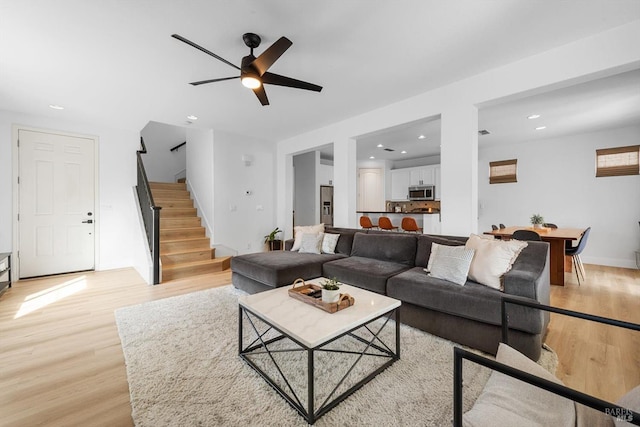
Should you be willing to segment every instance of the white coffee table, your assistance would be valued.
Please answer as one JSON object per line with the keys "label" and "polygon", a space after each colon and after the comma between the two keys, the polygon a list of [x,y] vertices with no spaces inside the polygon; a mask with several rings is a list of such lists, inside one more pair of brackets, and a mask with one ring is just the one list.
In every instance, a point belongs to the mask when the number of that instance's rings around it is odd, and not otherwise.
{"label": "white coffee table", "polygon": [[[340,288],[340,293],[347,293],[356,299],[354,305],[332,314],[291,297],[287,294],[291,286],[239,297],[239,355],[254,369],[311,424],[400,358],[399,301],[392,298],[355,287],[343,284]],[[315,383],[324,379],[315,375],[315,354],[321,352],[340,358],[340,354],[358,356],[344,376],[325,400],[316,407],[315,400]],[[307,405],[304,404],[290,383],[283,367],[278,365],[276,352],[302,352],[306,352],[307,386]],[[379,357],[383,362],[345,391],[333,398],[338,389],[365,355]],[[254,361],[254,356],[266,354],[281,381],[277,381]],[[385,343],[380,335],[387,325],[395,325],[395,343]],[[355,339],[365,344],[365,349],[355,351],[341,347],[342,341]],[[273,348],[282,340],[289,340],[295,348]],[[325,278],[306,280],[307,284],[319,282]],[[244,341],[248,333],[252,334],[246,347]]]}

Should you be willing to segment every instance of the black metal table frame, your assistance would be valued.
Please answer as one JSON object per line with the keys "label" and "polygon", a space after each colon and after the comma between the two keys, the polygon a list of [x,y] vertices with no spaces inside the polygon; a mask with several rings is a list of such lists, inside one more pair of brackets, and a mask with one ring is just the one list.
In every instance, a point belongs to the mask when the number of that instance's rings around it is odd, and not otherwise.
{"label": "black metal table frame", "polygon": [[[314,348],[310,348],[288,335],[276,326],[249,309],[240,305],[239,310],[238,345],[240,357],[244,360],[302,416],[310,424],[314,424],[320,417],[328,412],[400,358],[400,316],[399,307],[394,308],[329,340]],[[319,407],[315,408],[314,379],[314,353],[317,351],[351,354],[358,354],[359,356]],[[290,352],[307,351],[307,372],[308,376],[307,389],[307,408],[305,408],[275,360],[268,345],[285,338],[289,339],[301,348],[278,350],[272,352]],[[334,399],[330,400],[332,396],[352,371],[364,355],[376,356],[390,358],[387,361]],[[250,354],[264,354],[268,354],[273,364],[292,395],[288,393],[250,359]],[[327,345],[348,335],[368,345],[361,352],[344,350],[328,349],[322,349]],[[378,336],[384,330],[392,317],[395,322],[395,352],[388,347]],[[247,347],[243,349],[243,317],[245,313],[256,337]],[[383,317],[387,318],[376,333],[367,326]],[[352,332],[365,327],[372,336],[369,341]],[[255,317],[268,326],[266,331],[259,333],[251,316]],[[272,330],[277,330],[280,335],[264,342],[263,337]],[[381,353],[367,353],[370,347],[374,348]]]}

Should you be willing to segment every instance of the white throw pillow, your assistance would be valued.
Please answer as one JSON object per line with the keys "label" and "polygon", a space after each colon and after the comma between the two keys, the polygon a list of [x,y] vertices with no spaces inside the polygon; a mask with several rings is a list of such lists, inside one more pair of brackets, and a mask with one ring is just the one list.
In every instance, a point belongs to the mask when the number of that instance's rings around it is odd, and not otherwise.
{"label": "white throw pillow", "polygon": [[295,251],[299,250],[301,243],[302,235],[305,233],[310,233],[315,234],[324,232],[324,225],[322,222],[321,224],[309,226],[294,226],[294,243],[290,251]]}
{"label": "white throw pillow", "polygon": [[311,253],[320,254],[321,252],[323,237],[324,233],[316,233],[318,234],[310,233],[303,233],[301,239],[301,245],[298,253]]}
{"label": "white throw pillow", "polygon": [[[535,426],[574,427],[576,420],[574,402],[542,389],[494,371],[491,375],[482,392],[471,409],[463,415],[463,426],[467,427],[526,426]],[[542,367],[514,349],[501,342],[495,359],[499,362],[547,380],[562,384],[557,378]]]}
{"label": "white throw pillow", "polygon": [[331,254],[335,254],[335,250],[338,240],[340,236],[339,234],[324,233],[322,244],[322,253]]}
{"label": "white throw pillow", "polygon": [[443,279],[460,285],[464,285],[467,279],[467,275],[474,255],[474,250],[461,246],[452,246],[440,245],[432,242],[431,253],[428,263],[427,270],[430,276],[436,278]]}
{"label": "white throw pillow", "polygon": [[511,240],[507,241],[483,238],[472,233],[464,246],[467,248],[476,250],[469,271],[469,278],[479,283],[496,289],[503,290],[502,276],[510,270],[514,262],[522,250],[529,244],[525,241]]}

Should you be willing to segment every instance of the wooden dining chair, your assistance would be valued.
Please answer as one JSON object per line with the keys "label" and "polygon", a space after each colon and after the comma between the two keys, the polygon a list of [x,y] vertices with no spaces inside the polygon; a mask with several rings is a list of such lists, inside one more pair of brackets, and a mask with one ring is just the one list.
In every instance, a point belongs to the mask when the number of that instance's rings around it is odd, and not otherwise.
{"label": "wooden dining chair", "polygon": [[498,231],[498,226],[497,226],[493,224],[492,226],[491,224],[492,230],[496,231],[497,229]]}
{"label": "wooden dining chair", "polygon": [[370,218],[367,216],[361,216],[359,222],[360,220],[360,226],[364,229],[370,230],[371,229],[377,228],[377,226],[373,225]]}
{"label": "wooden dining chair", "polygon": [[381,216],[378,220],[378,227],[383,230],[392,231],[398,230],[397,226],[392,225],[391,221],[388,217],[384,216]]}
{"label": "wooden dining chair", "polygon": [[401,224],[402,231],[409,232],[422,233],[422,228],[418,227],[416,220],[412,217],[403,217]]}

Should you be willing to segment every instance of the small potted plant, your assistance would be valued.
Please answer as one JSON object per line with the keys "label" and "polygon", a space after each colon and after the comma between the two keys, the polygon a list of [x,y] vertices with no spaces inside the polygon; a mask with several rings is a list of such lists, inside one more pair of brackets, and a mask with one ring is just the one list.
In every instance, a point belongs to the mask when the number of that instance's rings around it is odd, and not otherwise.
{"label": "small potted plant", "polygon": [[282,240],[276,238],[276,236],[283,230],[281,230],[277,227],[267,235],[263,237],[265,238],[264,243],[269,245],[269,250],[272,251],[277,250],[281,250],[282,248]]}
{"label": "small potted plant", "polygon": [[542,228],[542,224],[544,223],[544,219],[541,215],[537,214],[535,214],[531,216],[530,221],[533,226],[533,228],[537,229]]}
{"label": "small potted plant", "polygon": [[331,279],[326,279],[319,284],[322,286],[322,301],[326,303],[333,303],[338,302],[340,296],[339,287],[339,283],[335,277]]}

